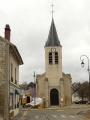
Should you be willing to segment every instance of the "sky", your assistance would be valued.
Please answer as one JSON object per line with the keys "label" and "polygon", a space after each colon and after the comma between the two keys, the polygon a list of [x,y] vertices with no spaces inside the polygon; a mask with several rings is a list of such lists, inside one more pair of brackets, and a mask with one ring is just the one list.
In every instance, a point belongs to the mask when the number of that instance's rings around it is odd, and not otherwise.
{"label": "sky", "polygon": [[[72,78],[72,82],[79,82],[88,81],[88,70],[87,72],[88,62],[87,58],[88,56],[89,60],[90,58],[90,0],[0,0],[0,36],[4,37],[4,29],[6,24],[9,24],[11,29],[11,42],[16,45],[22,57],[24,63],[20,68],[20,74],[19,78],[20,80],[20,84],[26,81],[27,83],[35,81],[33,76],[35,70],[35,74],[41,74],[45,72],[45,52],[44,48],[46,40],[47,40],[51,23],[52,17],[52,12],[51,14],[52,8],[51,6],[53,2],[54,8],[54,20],[60,42],[62,46],[62,66],[63,72],[67,74],[71,74]],[[81,64],[80,57],[81,55],[85,55],[87,56],[83,58],[85,63],[85,65],[82,69]]]}

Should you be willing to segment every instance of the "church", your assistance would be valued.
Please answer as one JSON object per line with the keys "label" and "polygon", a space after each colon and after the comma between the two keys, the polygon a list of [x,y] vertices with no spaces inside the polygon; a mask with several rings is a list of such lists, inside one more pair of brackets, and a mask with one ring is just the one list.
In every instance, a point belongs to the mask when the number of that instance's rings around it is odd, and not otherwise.
{"label": "church", "polygon": [[71,105],[72,100],[71,93],[71,79],[72,79],[70,74],[66,74],[63,72],[62,71],[62,46],[59,40],[55,25],[53,17],[51,23],[51,24],[49,32],[48,38],[46,42],[44,47],[45,51],[45,73],[37,75],[36,78],[36,93],[37,97],[43,98],[45,102],[45,107],[57,106],[62,107]]}

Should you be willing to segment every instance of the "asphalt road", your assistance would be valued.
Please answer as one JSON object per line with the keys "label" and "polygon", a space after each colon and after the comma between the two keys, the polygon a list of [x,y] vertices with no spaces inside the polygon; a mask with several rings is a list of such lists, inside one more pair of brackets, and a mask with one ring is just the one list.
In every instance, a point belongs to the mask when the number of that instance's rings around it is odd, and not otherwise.
{"label": "asphalt road", "polygon": [[[25,113],[19,118],[15,119],[16,120],[83,120],[83,118],[77,115],[76,114],[76,113],[81,111],[83,109],[75,109],[61,110],[60,109],[54,110],[44,110],[46,109],[38,110],[33,110],[27,109],[29,110],[23,112]],[[88,110],[84,108],[84,112],[86,110]]]}

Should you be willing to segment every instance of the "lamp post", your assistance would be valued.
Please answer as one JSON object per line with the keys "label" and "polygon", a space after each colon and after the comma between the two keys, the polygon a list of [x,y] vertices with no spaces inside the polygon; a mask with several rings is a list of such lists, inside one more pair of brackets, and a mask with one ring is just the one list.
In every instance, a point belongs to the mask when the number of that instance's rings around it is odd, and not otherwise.
{"label": "lamp post", "polygon": [[89,63],[89,59],[86,55],[82,55],[80,58],[81,62],[81,66],[84,67],[85,62],[84,64],[84,57],[86,57],[88,62],[88,69],[87,69],[89,77],[89,87],[88,91],[89,89],[88,94],[89,92],[88,98],[88,102],[90,105],[90,74]]}
{"label": "lamp post", "polygon": [[34,99],[34,106],[35,108],[36,100],[35,89],[35,70],[34,73],[34,97],[33,95]]}

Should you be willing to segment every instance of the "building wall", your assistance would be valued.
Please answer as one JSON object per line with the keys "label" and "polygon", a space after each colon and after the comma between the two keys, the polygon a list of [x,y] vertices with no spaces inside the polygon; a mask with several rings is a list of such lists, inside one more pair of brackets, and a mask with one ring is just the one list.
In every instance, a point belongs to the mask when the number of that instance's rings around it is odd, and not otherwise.
{"label": "building wall", "polygon": [[[15,115],[18,114],[18,113],[19,109],[18,105],[19,101],[19,95],[17,94],[15,94],[15,90],[19,91],[19,63],[18,63],[16,58],[15,58],[13,51],[11,54],[10,50],[11,51],[9,43],[1,37],[0,38],[0,103],[3,103],[0,106],[0,116],[1,116],[6,120],[8,120],[9,117],[10,101],[12,101],[12,100],[9,99],[12,99],[11,96],[13,93],[13,106],[14,106],[13,109],[18,109],[18,110],[15,110]],[[13,63],[13,81],[11,84],[10,80],[11,82],[11,63]],[[15,79],[15,67],[16,69],[16,82]],[[16,108],[15,108],[15,104],[16,104]]]}
{"label": "building wall", "polygon": [[64,94],[64,79],[62,77],[60,80],[60,105],[61,107],[65,106],[65,102],[64,97],[65,99]]}
{"label": "building wall", "polygon": [[37,76],[37,81],[36,81],[37,83],[36,90],[37,88],[36,92],[36,96],[41,97],[41,98],[45,97],[45,92],[46,88],[45,83],[45,75],[42,76],[38,78]]}
{"label": "building wall", "polygon": [[15,114],[14,115],[18,114],[18,111],[16,114],[16,109],[19,109],[19,94],[17,94],[16,95],[15,90],[19,91],[19,89],[14,83],[10,83],[10,111],[12,111],[13,110]]}
{"label": "building wall", "polygon": [[18,63],[16,58],[11,50],[10,51],[10,111],[14,110],[12,111],[14,111],[14,116],[18,114],[19,112],[19,95],[17,92],[17,95],[15,91],[17,91],[19,92],[19,63]]}
{"label": "building wall", "polygon": [[56,52],[58,52],[58,59],[59,63],[57,64],[55,64],[55,53],[52,53],[52,57],[53,63],[51,64],[49,64],[49,52],[51,52],[51,50],[53,47],[45,47],[45,69],[46,73],[38,77],[37,78],[37,96],[40,97],[44,97],[45,99],[45,104],[46,102],[45,106],[48,107],[50,106],[50,92],[52,89],[56,89],[58,91],[59,97],[58,95],[59,99],[59,106],[64,107],[62,106],[67,106],[71,104],[71,80],[70,76],[66,75],[67,74],[62,73],[62,47],[55,47],[53,48],[56,48]]}
{"label": "building wall", "polygon": [[[15,84],[19,85],[19,65],[16,58],[13,54],[10,53],[10,79],[11,81],[11,77],[13,77],[13,83],[15,83]],[[11,63],[13,66],[12,75],[11,74]],[[15,74],[16,74],[17,75],[15,75]],[[16,79],[15,77],[16,76]]]}
{"label": "building wall", "polygon": [[70,77],[68,77],[65,75],[63,75],[64,83],[64,100],[65,106],[70,105],[72,101],[71,92],[71,81]]}
{"label": "building wall", "polygon": [[[49,107],[51,103],[50,102],[50,93],[51,89],[56,89],[58,91],[59,95],[59,107],[61,103],[60,102],[60,93],[61,95],[60,90],[60,78],[62,78],[62,47],[58,46],[57,47],[55,46],[53,47],[45,47],[45,68],[46,74],[45,78],[47,79],[46,82],[46,94],[45,92],[46,96],[46,107]],[[52,64],[49,64],[49,55],[50,51],[52,54]],[[55,60],[55,52],[59,53],[58,54],[58,62],[56,65]],[[52,48],[55,48],[57,50],[54,52],[52,52]]]}
{"label": "building wall", "polygon": [[48,78],[49,86],[58,86],[60,83],[60,78],[62,78],[62,47],[53,47],[56,48],[56,52],[58,52],[58,59],[59,63],[57,64],[55,64],[55,58],[54,60],[55,53],[52,53],[53,59],[53,64],[49,64],[49,52],[51,52],[52,47],[45,47],[45,64],[46,74],[46,78]]}
{"label": "building wall", "polygon": [[5,44],[1,39],[0,41],[0,103],[2,103],[0,106],[0,112],[3,116],[4,114],[4,101],[5,97],[4,99],[5,89],[4,90],[5,87],[4,83],[5,81],[5,74],[4,76],[5,70]]}
{"label": "building wall", "polygon": [[3,103],[1,104],[0,105],[0,115],[4,117],[5,120],[8,120],[9,114],[9,110],[8,112],[9,108],[9,84],[8,86],[9,82],[8,70],[9,72],[8,67],[8,52],[9,54],[8,50],[9,46],[8,45],[5,41],[4,42],[0,36],[0,103]]}

